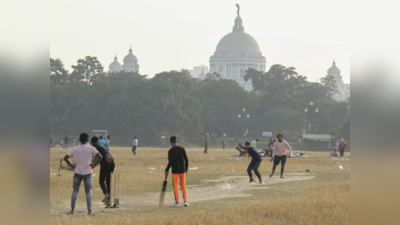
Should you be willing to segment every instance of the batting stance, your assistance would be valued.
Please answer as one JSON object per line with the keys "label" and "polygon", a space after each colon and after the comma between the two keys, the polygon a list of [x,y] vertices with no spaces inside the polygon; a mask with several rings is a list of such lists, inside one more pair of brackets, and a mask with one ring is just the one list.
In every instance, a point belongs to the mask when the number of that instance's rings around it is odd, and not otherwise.
{"label": "batting stance", "polygon": [[[247,171],[250,178],[250,183],[252,183],[254,182],[254,178],[251,172],[253,170],[259,180],[259,183],[262,184],[261,174],[259,172],[259,170],[258,170],[262,161],[262,159],[259,153],[252,147],[251,146],[249,142],[246,142],[244,147],[239,143],[237,148],[236,148],[239,152],[244,153],[248,153],[252,159],[248,167]],[[245,150],[246,151],[241,150],[241,148]]]}
{"label": "batting stance", "polygon": [[189,206],[187,199],[187,192],[185,182],[186,177],[188,168],[188,159],[186,154],[185,149],[177,145],[179,140],[173,135],[170,139],[170,143],[172,147],[168,153],[168,160],[169,162],[166,168],[165,172],[165,176],[168,177],[170,167],[172,167],[172,176],[175,198],[175,203],[170,206],[173,207],[179,207],[179,180],[180,182],[183,196],[184,200],[184,205],[185,207]]}

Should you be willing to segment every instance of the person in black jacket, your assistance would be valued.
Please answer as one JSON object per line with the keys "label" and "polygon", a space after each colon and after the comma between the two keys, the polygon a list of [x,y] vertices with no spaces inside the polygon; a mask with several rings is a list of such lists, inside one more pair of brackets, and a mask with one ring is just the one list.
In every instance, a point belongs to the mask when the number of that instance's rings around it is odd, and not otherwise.
{"label": "person in black jacket", "polygon": [[105,204],[105,205],[110,206],[110,187],[111,189],[110,181],[111,183],[110,177],[110,173],[114,172],[115,164],[113,159],[109,152],[108,153],[106,148],[99,144],[99,140],[97,136],[95,136],[91,138],[91,143],[93,147],[95,147],[102,156],[102,159],[100,163],[101,167],[100,168],[100,173],[99,180],[100,186],[105,196],[103,200]]}
{"label": "person in black jacket", "polygon": [[185,207],[189,206],[187,199],[187,192],[185,182],[186,177],[188,169],[188,160],[185,149],[177,145],[179,140],[173,135],[170,139],[170,143],[172,147],[168,153],[168,160],[169,162],[165,171],[165,175],[167,179],[169,172],[169,170],[172,166],[172,176],[175,198],[175,203],[170,206],[172,207],[179,207],[179,180],[180,180],[184,201],[184,205]]}

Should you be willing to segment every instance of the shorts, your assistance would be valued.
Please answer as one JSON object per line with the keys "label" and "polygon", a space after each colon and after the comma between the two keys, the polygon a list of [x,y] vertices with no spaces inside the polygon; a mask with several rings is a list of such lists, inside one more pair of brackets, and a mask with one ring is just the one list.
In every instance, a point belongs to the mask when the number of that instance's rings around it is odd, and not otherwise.
{"label": "shorts", "polygon": [[275,156],[274,161],[274,165],[279,165],[280,163],[281,162],[283,166],[285,165],[287,157],[286,155],[282,156]]}

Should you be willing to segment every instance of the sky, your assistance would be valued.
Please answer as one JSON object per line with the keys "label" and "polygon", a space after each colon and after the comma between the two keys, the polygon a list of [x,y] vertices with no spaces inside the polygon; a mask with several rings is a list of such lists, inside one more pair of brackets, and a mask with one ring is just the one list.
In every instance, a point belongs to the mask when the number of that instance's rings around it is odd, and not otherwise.
{"label": "sky", "polygon": [[221,38],[231,32],[236,14],[236,3],[240,4],[240,13],[245,31],[256,39],[267,62],[267,69],[274,64],[296,67],[298,73],[308,77],[308,81],[316,81],[325,75],[334,58],[345,83],[350,83],[350,48],[352,25],[349,21],[352,17],[348,1],[340,0],[302,0],[248,0],[244,1],[220,0],[216,1],[208,0],[197,1],[181,0],[151,0],[141,1],[137,0],[127,1],[116,0],[112,1],[96,0],[52,0],[50,6],[50,57],[62,59],[67,70],[72,71],[71,67],[78,60],[88,55],[97,57],[107,72],[109,64],[113,62],[114,55],[117,54],[118,60],[122,65],[124,55],[128,54],[130,45],[140,65],[140,73],[151,77],[160,72],[172,70],[189,69],[202,64],[209,66],[209,60]]}

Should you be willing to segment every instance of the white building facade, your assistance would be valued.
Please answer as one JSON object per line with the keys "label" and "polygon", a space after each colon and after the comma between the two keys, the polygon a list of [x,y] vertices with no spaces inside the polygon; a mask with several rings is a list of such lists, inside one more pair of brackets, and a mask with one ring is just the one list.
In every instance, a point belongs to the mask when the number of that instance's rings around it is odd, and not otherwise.
{"label": "white building facade", "polygon": [[232,32],[224,36],[219,42],[214,53],[210,58],[210,73],[216,72],[221,75],[222,78],[234,80],[238,82],[246,90],[253,90],[251,80],[245,82],[244,77],[246,70],[250,68],[264,72],[266,68],[266,59],[263,55],[256,40],[250,35],[244,32],[244,28],[242,24],[242,19],[240,16],[238,7],[237,17],[234,22]]}
{"label": "white building facade", "polygon": [[117,56],[114,57],[114,62],[112,62],[109,66],[109,72],[117,72],[121,70],[136,72],[139,72],[139,67],[138,60],[136,56],[132,54],[132,50],[130,47],[128,55],[125,56],[123,60],[123,65],[120,64],[117,59]]}

